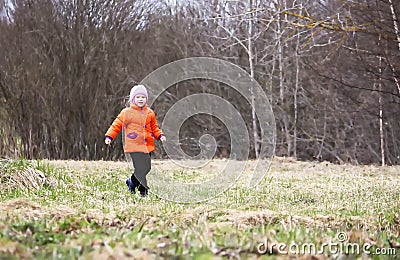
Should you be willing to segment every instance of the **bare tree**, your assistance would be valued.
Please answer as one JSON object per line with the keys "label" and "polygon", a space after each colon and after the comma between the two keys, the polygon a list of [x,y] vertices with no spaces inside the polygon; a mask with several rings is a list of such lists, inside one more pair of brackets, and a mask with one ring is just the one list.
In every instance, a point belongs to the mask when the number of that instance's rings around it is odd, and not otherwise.
{"label": "bare tree", "polygon": [[[328,160],[336,162],[396,164],[400,163],[399,130],[399,63],[398,3],[391,0],[336,1],[284,0],[269,2],[250,0],[246,2],[226,1],[178,1],[173,5],[164,2],[145,0],[138,1],[92,0],[77,1],[17,0],[0,22],[1,31],[0,40],[0,131],[3,138],[0,142],[0,154],[34,158],[115,159],[122,158],[120,138],[110,150],[103,145],[103,133],[125,103],[125,98],[133,82],[138,82],[150,72],[164,64],[184,57],[207,56],[228,60],[244,68],[257,80],[269,97],[275,111],[277,126],[277,155],[309,160]],[[221,84],[204,80],[193,80],[170,87],[153,105],[161,121],[166,111],[179,99],[193,93],[212,93],[226,98],[239,110],[252,133],[252,157],[256,157],[259,144],[256,116],[247,109],[253,101],[243,103],[238,93]],[[229,135],[226,128],[212,116],[201,115],[188,121],[180,133],[179,144],[187,153],[196,154],[199,150],[198,136],[208,132],[218,140],[217,156],[229,156]]]}

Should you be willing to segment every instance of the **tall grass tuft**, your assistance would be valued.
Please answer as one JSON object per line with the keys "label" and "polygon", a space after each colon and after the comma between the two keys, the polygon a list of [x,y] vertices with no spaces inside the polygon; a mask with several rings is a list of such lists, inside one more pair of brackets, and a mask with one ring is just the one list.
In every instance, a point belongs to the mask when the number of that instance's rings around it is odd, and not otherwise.
{"label": "tall grass tuft", "polygon": [[47,171],[43,171],[40,169],[44,169],[50,172],[50,168],[45,167],[38,162],[36,164],[22,159],[17,160],[7,159],[0,159],[0,190],[4,191],[12,191],[16,189],[25,190],[38,190],[44,186],[57,186],[57,180],[51,177],[47,177],[45,173]]}

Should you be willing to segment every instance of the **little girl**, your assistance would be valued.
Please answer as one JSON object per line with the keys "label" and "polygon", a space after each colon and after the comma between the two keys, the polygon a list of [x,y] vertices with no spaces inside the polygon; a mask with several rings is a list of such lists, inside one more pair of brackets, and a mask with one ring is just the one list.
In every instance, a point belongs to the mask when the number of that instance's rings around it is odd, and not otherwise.
{"label": "little girl", "polygon": [[142,85],[136,85],[131,89],[129,98],[130,106],[122,110],[109,128],[105,135],[105,142],[108,146],[112,142],[123,128],[125,129],[124,152],[130,154],[134,168],[134,172],[130,178],[125,180],[130,192],[135,192],[136,187],[140,191],[140,195],[144,197],[148,195],[148,189],[146,177],[151,168],[151,152],[155,151],[154,139],[157,139],[163,142],[167,140],[158,126],[155,114],[153,110],[147,107],[148,95],[146,88]]}

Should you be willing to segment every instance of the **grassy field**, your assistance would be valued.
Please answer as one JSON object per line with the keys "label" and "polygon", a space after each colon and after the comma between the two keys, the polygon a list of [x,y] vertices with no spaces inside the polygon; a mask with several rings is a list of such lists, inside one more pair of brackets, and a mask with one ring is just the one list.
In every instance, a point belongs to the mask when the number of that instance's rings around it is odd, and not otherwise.
{"label": "grassy field", "polygon": [[[314,259],[400,259],[400,167],[355,166],[313,162],[296,162],[289,159],[275,158],[270,170],[262,182],[254,189],[246,188],[245,181],[250,174],[248,169],[234,187],[209,201],[192,204],[181,204],[160,199],[153,194],[146,198],[131,194],[127,190],[125,180],[131,173],[130,165],[123,162],[29,161],[19,160],[2,160],[0,167],[0,259],[168,259],[172,258],[195,259],[282,259],[291,258]],[[153,165],[178,180],[192,182],[214,172],[224,164],[225,160],[214,160],[202,170],[184,171],[169,161],[154,161]]]}

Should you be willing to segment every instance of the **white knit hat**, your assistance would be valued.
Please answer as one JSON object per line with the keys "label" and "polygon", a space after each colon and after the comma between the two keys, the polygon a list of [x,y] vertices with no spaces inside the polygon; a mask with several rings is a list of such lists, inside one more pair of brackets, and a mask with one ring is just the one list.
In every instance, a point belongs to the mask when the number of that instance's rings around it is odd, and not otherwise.
{"label": "white knit hat", "polygon": [[146,89],[144,85],[136,85],[131,89],[130,94],[129,101],[132,102],[134,102],[134,97],[139,94],[140,94],[144,95],[148,100],[148,94]]}

